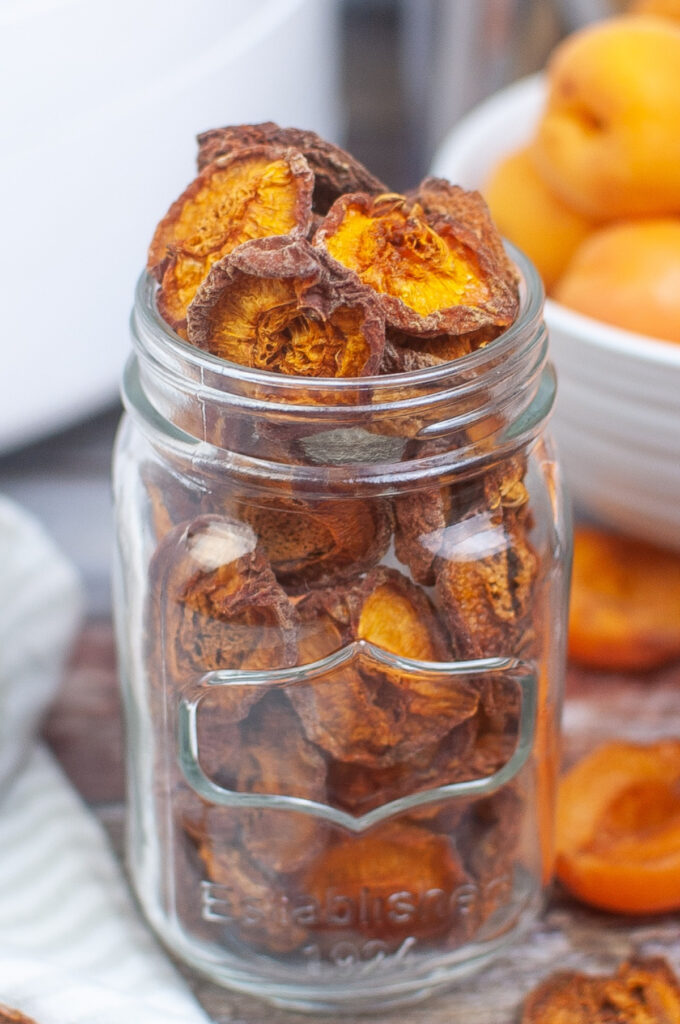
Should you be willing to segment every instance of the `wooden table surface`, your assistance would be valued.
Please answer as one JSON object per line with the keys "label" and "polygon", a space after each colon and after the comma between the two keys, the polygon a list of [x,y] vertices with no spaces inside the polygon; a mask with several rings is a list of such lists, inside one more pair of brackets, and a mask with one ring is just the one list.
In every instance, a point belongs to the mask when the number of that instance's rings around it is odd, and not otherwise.
{"label": "wooden table surface", "polygon": [[[515,1020],[523,994],[547,973],[567,967],[609,971],[631,953],[663,954],[680,973],[680,924],[676,915],[631,920],[588,910],[579,906],[556,887],[543,915],[522,944],[517,944],[485,971],[448,993],[411,1008],[370,1016],[374,1024],[508,1024]],[[124,767],[121,711],[111,623],[107,618],[87,622],[78,641],[57,700],[45,726],[46,737],[71,780],[109,832],[114,847],[121,856],[124,826]],[[642,677],[588,672],[569,666],[564,718],[564,762],[565,766],[602,740],[615,736],[647,741],[664,735],[680,735],[680,664]],[[218,1024],[303,1024],[310,1017],[273,1008],[251,997],[229,992],[185,972],[201,1003]],[[343,1017],[347,1024],[363,1018]]]}

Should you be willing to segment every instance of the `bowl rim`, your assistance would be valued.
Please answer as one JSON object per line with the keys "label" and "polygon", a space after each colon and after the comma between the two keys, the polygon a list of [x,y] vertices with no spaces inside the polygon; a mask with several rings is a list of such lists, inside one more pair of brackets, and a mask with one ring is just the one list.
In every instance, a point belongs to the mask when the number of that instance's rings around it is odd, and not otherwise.
{"label": "bowl rim", "polygon": [[680,368],[680,344],[672,341],[629,331],[582,314],[546,297],[545,304],[545,318],[549,328],[556,328],[602,349],[661,365]]}
{"label": "bowl rim", "polygon": [[[680,368],[680,344],[669,339],[663,339],[633,331],[582,314],[546,296],[545,305],[545,318],[548,325],[577,337],[581,340],[605,350],[659,365]],[[534,107],[545,92],[546,83],[545,72],[539,71],[520,78],[483,100],[462,117],[438,148],[432,162],[433,174],[449,177],[446,166],[458,151],[466,160],[472,146],[478,146],[485,134],[483,122],[488,122],[487,131],[502,112],[516,123],[517,111]]]}

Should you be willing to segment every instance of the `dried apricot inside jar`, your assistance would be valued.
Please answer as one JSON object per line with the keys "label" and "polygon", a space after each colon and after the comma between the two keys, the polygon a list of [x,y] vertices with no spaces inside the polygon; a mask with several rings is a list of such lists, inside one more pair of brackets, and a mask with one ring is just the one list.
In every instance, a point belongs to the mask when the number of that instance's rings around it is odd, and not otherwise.
{"label": "dried apricot inside jar", "polygon": [[[419,195],[389,204],[391,223],[408,210],[430,241],[446,237],[445,266],[461,251],[476,271],[465,309],[431,310],[386,301],[333,253],[323,239],[347,207],[347,181],[369,190],[375,179],[304,133],[253,125],[246,138],[261,145],[302,147],[287,165],[308,159],[314,183],[299,173],[313,204],[288,233],[251,236],[205,263],[180,336],[163,314],[164,276],[140,278],[132,321],[134,351],[123,382],[126,410],[114,459],[118,536],[116,613],[129,726],[131,875],[143,910],[166,945],[192,966],[220,983],[304,1010],[361,1011],[419,999],[494,955],[536,915],[550,867],[551,803],[564,658],[565,574],[570,546],[559,472],[545,427],[554,392],[538,278],[522,255],[506,256],[480,205],[445,183],[425,182]],[[200,180],[247,159],[227,129],[204,136]],[[470,202],[480,222],[457,222]],[[394,371],[395,351],[412,367]],[[378,210],[367,191],[359,208]]]}

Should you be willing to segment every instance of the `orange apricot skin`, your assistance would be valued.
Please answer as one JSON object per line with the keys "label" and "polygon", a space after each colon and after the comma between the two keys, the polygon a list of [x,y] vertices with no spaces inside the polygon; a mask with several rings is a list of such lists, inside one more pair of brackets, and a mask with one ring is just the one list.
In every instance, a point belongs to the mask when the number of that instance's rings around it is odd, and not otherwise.
{"label": "orange apricot skin", "polygon": [[615,671],[647,671],[661,666],[680,657],[680,554],[661,549],[644,542],[614,534],[598,528],[581,526],[575,530],[568,646],[570,659],[591,668]]}
{"label": "orange apricot skin", "polygon": [[496,165],[483,189],[491,214],[500,232],[523,251],[532,261],[542,277],[545,287],[548,291],[565,270],[573,253],[594,227],[592,222],[563,203],[544,181],[534,163],[528,146],[509,154]]}
{"label": "orange apricot skin", "polygon": [[[634,915],[667,912],[680,907],[680,741],[669,738],[647,746],[617,741],[604,744],[577,763],[561,782],[557,804],[557,839],[556,876],[578,900],[603,910]],[[671,806],[664,823],[659,821],[632,823],[627,833],[624,825],[616,835],[607,837],[607,824],[613,809],[637,788],[662,795],[664,803]],[[647,812],[654,818],[654,808],[647,806]]]}
{"label": "orange apricot skin", "polygon": [[553,296],[558,302],[583,314],[627,330],[680,344],[680,216],[624,221],[598,230],[589,235],[574,252],[563,274],[553,288]]}

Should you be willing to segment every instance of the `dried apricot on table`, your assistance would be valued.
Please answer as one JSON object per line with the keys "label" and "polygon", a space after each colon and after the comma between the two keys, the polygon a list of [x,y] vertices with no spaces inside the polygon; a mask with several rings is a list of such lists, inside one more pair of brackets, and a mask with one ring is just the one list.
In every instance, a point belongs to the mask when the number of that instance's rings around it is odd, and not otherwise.
{"label": "dried apricot on table", "polygon": [[336,198],[345,193],[359,191],[378,194],[386,191],[386,186],[349,153],[323,139],[313,131],[280,126],[273,122],[236,126],[229,126],[205,131],[198,136],[198,166],[200,171],[215,159],[245,147],[264,144],[291,147],[301,152],[307,161],[314,175],[314,188],[312,206],[315,213],[325,214]]}
{"label": "dried apricot on table", "polygon": [[461,334],[490,325],[508,326],[514,319],[519,308],[516,284],[499,271],[498,251],[490,247],[475,233],[444,214],[427,215],[420,204],[400,195],[388,194],[376,197],[357,193],[343,196],[336,201],[315,235],[315,244],[326,249],[334,258],[357,273],[360,279],[380,295],[388,324],[409,334],[422,335]]}
{"label": "dried apricot on table", "polygon": [[567,889],[582,901],[605,910],[633,914],[645,914],[680,909],[680,740],[666,739],[646,746],[617,741],[604,744],[575,765],[560,784],[557,803],[556,874]]}
{"label": "dried apricot on table", "polygon": [[275,237],[248,242],[213,265],[188,309],[187,330],[189,342],[226,360],[261,369],[300,376],[323,377],[356,377],[377,372],[384,344],[384,319],[378,302],[368,289],[362,288],[355,276],[303,239]]}
{"label": "dried apricot on table", "polygon": [[569,656],[575,660],[590,667],[623,671],[652,669],[680,656],[680,555],[638,540],[618,535],[593,527],[580,527],[575,530],[569,633]]}
{"label": "dried apricot on table", "polygon": [[157,301],[160,314],[175,329],[184,330],[187,308],[213,263],[249,239],[288,234],[305,234],[310,222],[313,175],[303,156],[299,152],[273,147],[255,147],[239,151],[208,166],[172,205],[157,227],[149,249],[147,267],[161,283]]}
{"label": "dried apricot on table", "polygon": [[520,1024],[630,1024],[678,1024],[680,1020],[680,988],[673,972],[662,957],[636,959],[623,963],[613,976],[592,975],[574,971],[560,971],[548,977],[529,994],[524,1003]]}

